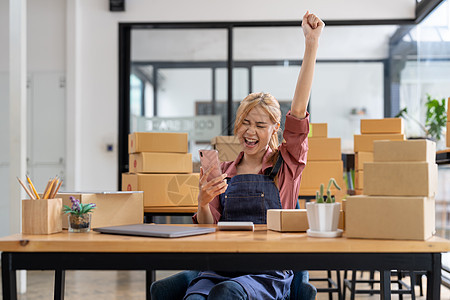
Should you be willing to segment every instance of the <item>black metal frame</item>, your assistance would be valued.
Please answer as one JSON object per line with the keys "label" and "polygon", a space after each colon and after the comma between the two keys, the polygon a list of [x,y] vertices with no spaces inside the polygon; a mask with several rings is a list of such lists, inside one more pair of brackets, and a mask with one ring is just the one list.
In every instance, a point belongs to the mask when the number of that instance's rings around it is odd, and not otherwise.
{"label": "black metal frame", "polygon": [[64,299],[64,271],[69,270],[147,270],[147,281],[146,293],[149,300],[149,285],[152,281],[152,270],[168,270],[195,269],[225,271],[257,271],[275,269],[314,270],[380,270],[382,285],[381,299],[390,299],[390,270],[396,269],[409,270],[423,270],[427,272],[427,300],[440,300],[441,270],[441,253],[299,253],[106,253],[60,252],[2,252],[2,277],[3,299],[17,300],[16,283],[16,270],[55,270],[55,299]]}

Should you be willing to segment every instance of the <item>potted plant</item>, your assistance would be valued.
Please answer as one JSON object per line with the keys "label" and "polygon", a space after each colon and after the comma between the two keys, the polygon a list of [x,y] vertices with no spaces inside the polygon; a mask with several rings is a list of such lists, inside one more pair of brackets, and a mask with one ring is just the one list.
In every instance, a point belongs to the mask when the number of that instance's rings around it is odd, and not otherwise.
{"label": "potted plant", "polygon": [[320,192],[316,191],[316,201],[307,203],[306,204],[308,222],[310,227],[307,231],[308,235],[318,237],[336,237],[341,235],[342,231],[337,228],[339,220],[341,204],[335,201],[335,197],[331,195],[330,189],[333,184],[339,191],[341,189],[334,178],[330,178],[326,192],[326,196],[324,196],[324,184],[320,184]]}
{"label": "potted plant", "polygon": [[70,199],[72,203],[72,206],[64,205],[63,212],[68,215],[69,232],[89,232],[91,227],[91,216],[90,212],[97,206],[93,203],[85,204],[82,203],[71,195]]}
{"label": "potted plant", "polygon": [[[415,123],[422,131],[424,136],[414,137],[408,136],[408,138],[427,138],[434,141],[438,144],[442,140],[443,131],[446,126],[447,118],[445,105],[446,101],[445,98],[439,100],[432,97],[431,95],[427,94],[425,121],[424,125],[418,121],[414,118],[410,116],[406,107],[401,110],[395,117],[401,117],[406,121],[411,123]],[[437,148],[440,148],[439,144]]]}

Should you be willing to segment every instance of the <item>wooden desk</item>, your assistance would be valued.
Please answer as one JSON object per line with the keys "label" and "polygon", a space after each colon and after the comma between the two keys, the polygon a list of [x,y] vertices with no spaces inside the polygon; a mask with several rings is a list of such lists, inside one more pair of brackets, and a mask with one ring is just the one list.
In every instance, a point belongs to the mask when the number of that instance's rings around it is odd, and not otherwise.
{"label": "wooden desk", "polygon": [[[390,270],[396,269],[407,270],[423,270],[427,272],[427,299],[440,299],[441,252],[450,251],[450,241],[436,237],[424,242],[418,241],[372,240],[337,238],[333,239],[311,238],[304,233],[282,233],[266,230],[265,225],[257,225],[254,232],[239,231],[231,232],[219,231],[213,234],[173,239],[120,236],[101,234],[93,232],[82,234],[64,232],[51,235],[13,235],[0,239],[0,249],[2,256],[3,299],[17,300],[15,270],[56,270],[55,299],[64,299],[64,270],[146,270],[148,274],[153,270],[180,270],[184,269],[230,271],[249,271],[277,269],[310,270],[379,270],[386,283],[382,288],[382,299],[390,299]],[[151,282],[148,275],[147,282]]]}

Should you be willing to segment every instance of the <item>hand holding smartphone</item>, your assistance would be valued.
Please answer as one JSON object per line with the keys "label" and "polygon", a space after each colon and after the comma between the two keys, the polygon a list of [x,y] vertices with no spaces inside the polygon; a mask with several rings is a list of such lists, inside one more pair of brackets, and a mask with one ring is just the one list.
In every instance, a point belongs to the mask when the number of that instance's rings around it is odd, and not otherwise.
{"label": "hand holding smartphone", "polygon": [[219,161],[218,152],[217,150],[199,150],[199,153],[201,165],[202,169],[205,174],[210,168],[212,170],[211,171],[207,179],[207,181],[209,181],[222,175],[222,171],[221,170]]}

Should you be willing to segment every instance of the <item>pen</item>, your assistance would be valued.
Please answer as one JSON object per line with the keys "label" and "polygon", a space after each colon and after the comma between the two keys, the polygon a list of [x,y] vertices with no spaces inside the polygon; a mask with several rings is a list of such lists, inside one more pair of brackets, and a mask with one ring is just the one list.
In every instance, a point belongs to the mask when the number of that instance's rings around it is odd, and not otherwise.
{"label": "pen", "polygon": [[19,182],[26,192],[30,198],[31,199],[35,200],[36,198],[34,196],[26,186],[21,179],[17,177],[17,178]]}
{"label": "pen", "polygon": [[30,185],[34,194],[35,194],[36,198],[37,199],[41,199],[37,192],[36,191],[36,190],[31,180],[28,176],[28,174],[26,177],[28,182]]}

